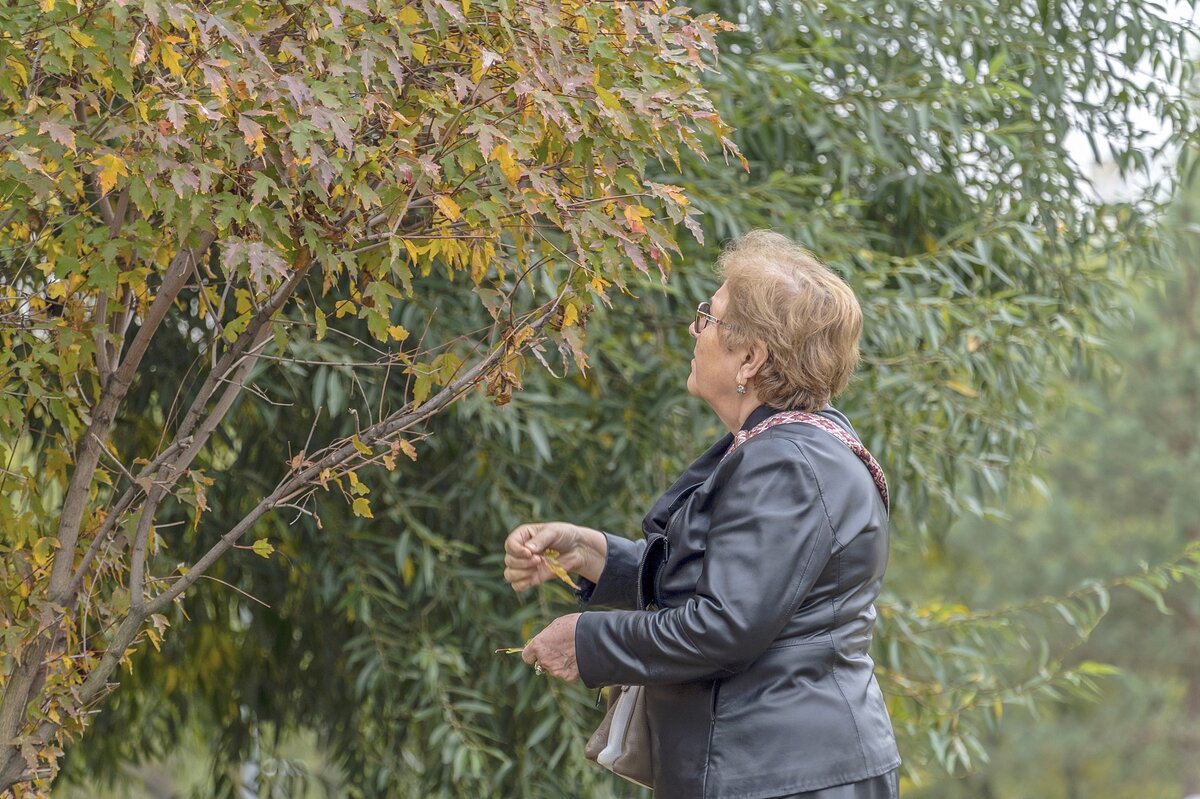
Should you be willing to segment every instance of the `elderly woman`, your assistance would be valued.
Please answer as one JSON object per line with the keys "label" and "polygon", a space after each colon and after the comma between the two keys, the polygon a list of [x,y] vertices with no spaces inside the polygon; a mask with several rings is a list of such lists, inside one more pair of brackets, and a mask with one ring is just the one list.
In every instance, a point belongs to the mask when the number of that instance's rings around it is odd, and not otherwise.
{"label": "elderly woman", "polygon": [[847,385],[856,363],[863,317],[850,287],[803,249],[778,234],[758,230],[726,248],[717,265],[724,284],[698,309],[690,330],[696,344],[686,389],[706,402],[730,431],[690,465],[644,517],[642,542],[563,522],[522,525],[506,538],[505,578],[520,592],[553,577],[540,553],[555,548],[562,566],[583,576],[580,598],[586,610],[603,605],[617,610],[569,614],[555,620],[527,644],[522,657],[538,671],[591,686],[644,685],[657,799],[801,797],[808,799],[879,799],[896,797],[899,758],[889,717],[868,654],[888,551],[887,496],[882,473],[858,442],[849,421],[828,402]]}

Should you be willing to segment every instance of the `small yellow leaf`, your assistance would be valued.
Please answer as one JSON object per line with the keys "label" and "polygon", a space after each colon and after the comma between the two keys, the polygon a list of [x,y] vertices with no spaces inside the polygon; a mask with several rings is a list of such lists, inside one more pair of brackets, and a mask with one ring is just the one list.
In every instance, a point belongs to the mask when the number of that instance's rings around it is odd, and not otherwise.
{"label": "small yellow leaf", "polygon": [[621,102],[617,95],[598,85],[594,87],[598,97],[604,105],[615,111],[623,111]]}
{"label": "small yellow leaf", "polygon": [[50,13],[54,8],[56,4],[56,0],[40,0],[39,4],[41,9],[45,13]]}
{"label": "small yellow leaf", "polygon": [[439,195],[433,198],[434,203],[447,217],[451,221],[456,221],[461,215],[461,208],[451,197],[444,195]]}
{"label": "small yellow leaf", "polygon": [[252,547],[253,552],[264,558],[268,558],[274,551],[274,547],[266,538],[256,540]]}
{"label": "small yellow leaf", "polygon": [[945,386],[969,398],[975,398],[978,396],[978,392],[971,387],[957,381],[947,381]]}
{"label": "small yellow leaf", "polygon": [[44,537],[38,539],[34,545],[32,551],[34,561],[36,566],[43,567],[49,563],[54,549],[58,546],[58,542],[54,539],[49,537]]}
{"label": "small yellow leaf", "polygon": [[412,54],[415,59],[422,64],[426,64],[428,61],[428,48],[423,44],[417,43],[413,43],[412,48]]}
{"label": "small yellow leaf", "polygon": [[557,577],[576,591],[579,587],[572,579],[567,572],[558,561],[559,554],[555,549],[548,548],[542,551],[543,560],[550,571]]}
{"label": "small yellow leaf", "polygon": [[108,153],[90,161],[94,165],[99,167],[99,177],[102,195],[107,194],[115,185],[118,177],[129,175],[128,168],[125,162],[118,156],[112,153]]}
{"label": "small yellow leaf", "polygon": [[412,461],[416,461],[418,456],[415,448],[407,439],[401,439],[398,443],[401,451]]}
{"label": "small yellow leaf", "polygon": [[324,312],[319,308],[315,308],[316,341],[321,341],[325,336],[327,328],[326,318]]}
{"label": "small yellow leaf", "polygon": [[514,348],[519,348],[534,335],[534,331],[532,327],[528,325],[525,325],[514,334],[512,344]]}
{"label": "small yellow leaf", "polygon": [[634,206],[625,206],[623,213],[630,230],[635,233],[646,233],[646,228],[641,219]]}
{"label": "small yellow leaf", "polygon": [[399,325],[392,325],[387,328],[389,334],[394,340],[402,342],[408,338],[409,334],[405,328]]}
{"label": "small yellow leaf", "polygon": [[569,303],[565,306],[563,318],[563,327],[569,327],[575,324],[578,320],[578,311],[575,305]]}
{"label": "small yellow leaf", "polygon": [[401,23],[407,26],[414,26],[423,22],[423,17],[417,10],[410,6],[406,6],[398,13],[398,18]]}
{"label": "small yellow leaf", "polygon": [[383,464],[388,471],[394,471],[395,467],[395,460],[392,456],[388,454],[384,454],[381,458]]}
{"label": "small yellow leaf", "polygon": [[22,84],[27,85],[28,83],[28,73],[25,65],[18,59],[10,56],[5,59],[5,63],[20,77]]}
{"label": "small yellow leaf", "polygon": [[367,518],[373,518],[369,501],[365,496],[354,500],[352,504],[352,511],[355,516]]}
{"label": "small yellow leaf", "polygon": [[97,45],[95,39],[88,34],[76,29],[71,29],[69,32],[70,37],[79,45],[84,48],[93,48]]}
{"label": "small yellow leaf", "polygon": [[357,435],[351,437],[351,442],[359,453],[366,455],[370,455],[372,451]]}
{"label": "small yellow leaf", "polygon": [[415,565],[411,556],[406,556],[401,569],[401,575],[405,586],[410,585],[415,575]]}
{"label": "small yellow leaf", "polygon": [[498,163],[502,172],[509,181],[515,184],[521,176],[521,171],[517,163],[513,157],[506,144],[501,143],[496,145],[493,149],[490,158]]}
{"label": "small yellow leaf", "polygon": [[165,39],[160,45],[159,50],[159,59],[162,64],[172,75],[179,76],[183,75],[182,59],[180,53],[173,48]]}

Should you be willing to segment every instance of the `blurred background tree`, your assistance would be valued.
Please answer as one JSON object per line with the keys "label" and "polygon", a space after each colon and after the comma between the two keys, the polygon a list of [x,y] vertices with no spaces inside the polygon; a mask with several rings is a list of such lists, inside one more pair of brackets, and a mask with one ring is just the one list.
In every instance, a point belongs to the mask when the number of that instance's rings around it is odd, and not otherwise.
{"label": "blurred background tree", "polygon": [[[1194,33],[1150,3],[891,2],[704,4],[740,26],[722,39],[720,73],[706,81],[750,166],[744,173],[717,154],[662,167],[703,209],[707,246],[689,248],[667,286],[645,280],[589,319],[594,351],[586,375],[526,374],[524,391],[503,408],[472,396],[431,429],[420,463],[372,485],[373,521],[323,508],[320,535],[306,518],[276,521],[261,533],[278,542],[283,562],[246,557],[224,562],[217,576],[271,607],[217,584],[189,598],[187,610],[198,621],[138,658],[125,690],[96,721],[97,735],[71,753],[70,781],[91,785],[130,778],[116,764],[163,756],[198,739],[213,768],[195,795],[280,792],[278,760],[301,737],[326,759],[292,764],[313,795],[426,796],[626,796],[630,790],[581,761],[580,748],[599,715],[580,688],[541,680],[491,650],[516,643],[574,604],[558,585],[519,599],[500,583],[500,545],[509,528],[529,519],[562,517],[633,535],[648,503],[718,431],[716,420],[682,390],[691,348],[685,322],[716,286],[709,266],[720,243],[749,228],[769,226],[805,242],[853,283],[867,314],[863,369],[841,404],[884,464],[895,487],[895,561],[876,651],[912,785],[980,768],[988,750],[1008,758],[1015,705],[1034,707],[1043,718],[1104,713],[1111,705],[1061,706],[1064,694],[1089,692],[1116,651],[1078,649],[1107,611],[1109,591],[1080,579],[1138,573],[1138,560],[1175,556],[1178,536],[1143,554],[1119,546],[1090,548],[1112,558],[1049,581],[1022,560],[987,584],[988,568],[1015,556],[1029,525],[1002,522],[1006,537],[950,526],[964,512],[996,518],[1005,490],[1028,497],[1034,457],[1054,409],[1075,392],[1063,375],[1110,379],[1116,362],[1101,345],[1131,317],[1135,285],[1170,263],[1160,212],[1169,190],[1118,203],[1095,197],[1067,143],[1077,130],[1127,178],[1148,174],[1156,157],[1195,138],[1187,49]],[[312,406],[324,406],[317,428],[325,436],[353,429],[343,409],[356,386],[339,364],[354,351],[327,339],[278,387],[284,407],[245,402],[223,431],[236,472],[214,469],[211,522],[237,512],[259,466],[285,457],[274,434],[283,413],[307,426]],[[438,314],[469,314],[447,284]],[[1168,573],[1157,569],[1134,582],[1155,596]],[[1131,124],[1146,111],[1164,135]],[[972,796],[999,778],[976,772]],[[158,353],[160,369],[179,369],[168,350]],[[1028,597],[1076,594],[1025,608]],[[1047,551],[1069,546],[1046,532]]]}
{"label": "blurred background tree", "polygon": [[[1104,382],[1080,377],[1066,384],[1069,403],[1050,416],[1045,427],[1045,483],[1040,491],[1020,491],[1009,499],[1004,518],[988,522],[969,520],[953,527],[937,557],[902,561],[898,574],[926,574],[930,593],[946,597],[970,596],[979,606],[1003,606],[1041,595],[1063,593],[1087,579],[1118,580],[1136,564],[1163,561],[1200,542],[1200,225],[1200,183],[1190,183],[1168,215],[1165,224],[1179,251],[1160,283],[1140,292],[1132,325],[1112,332],[1120,378]],[[1102,661],[1116,667],[1100,702],[1072,701],[1011,717],[991,740],[992,762],[962,782],[948,781],[910,794],[923,799],[958,797],[1184,797],[1200,793],[1200,595],[1182,582],[1145,596],[1132,591],[1115,597],[1113,607],[1089,641],[1079,647],[1072,659]]]}

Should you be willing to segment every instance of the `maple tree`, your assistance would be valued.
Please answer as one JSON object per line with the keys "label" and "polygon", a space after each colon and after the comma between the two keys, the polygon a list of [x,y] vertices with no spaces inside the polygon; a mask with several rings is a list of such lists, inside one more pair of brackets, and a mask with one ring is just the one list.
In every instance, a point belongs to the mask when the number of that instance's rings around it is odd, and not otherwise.
{"label": "maple tree", "polygon": [[[363,467],[395,468],[397,457],[417,458],[424,422],[476,387],[503,404],[520,386],[529,355],[554,368],[584,365],[588,313],[640,272],[670,270],[676,223],[700,232],[682,190],[647,178],[647,166],[714,142],[736,163],[740,155],[698,81],[722,22],[659,2],[515,3],[504,0],[338,0],[326,4],[43,0],[0,8],[0,344],[0,483],[0,792],[39,793],[50,784],[64,743],[83,733],[90,711],[115,687],[119,667],[144,641],[160,646],[171,607],[232,547],[270,556],[271,541],[241,542],[261,518],[283,508],[320,520],[314,497],[325,491],[343,494],[357,517],[373,515]],[[357,368],[405,376],[404,389],[355,398],[353,433],[313,441],[311,428],[291,430],[291,453],[251,509],[170,573],[152,568],[175,532],[157,525],[164,508],[186,508],[192,530],[210,510],[205,490],[214,482],[196,458],[221,446],[214,433],[245,393],[270,400],[273,379],[309,344],[337,336],[353,342]],[[456,301],[486,309],[488,325],[448,332],[422,297],[429,286],[449,284]],[[154,438],[123,438],[123,407],[132,386],[173,398],[150,420]],[[178,381],[158,385],[148,351],[166,335],[192,362]]]}

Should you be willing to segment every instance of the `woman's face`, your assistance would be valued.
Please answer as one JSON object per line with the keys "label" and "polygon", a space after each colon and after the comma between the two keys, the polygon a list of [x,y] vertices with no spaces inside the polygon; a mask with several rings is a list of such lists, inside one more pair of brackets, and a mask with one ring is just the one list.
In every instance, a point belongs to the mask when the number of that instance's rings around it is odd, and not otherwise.
{"label": "woman's face", "polygon": [[[723,406],[736,399],[737,371],[745,359],[745,351],[728,352],[721,340],[720,325],[709,320],[703,330],[697,331],[694,320],[689,329],[694,339],[694,356],[691,362],[691,370],[687,382],[687,389],[690,394],[705,400],[709,405],[719,412]],[[718,319],[724,319],[729,302],[724,283],[711,298],[711,314]]]}

